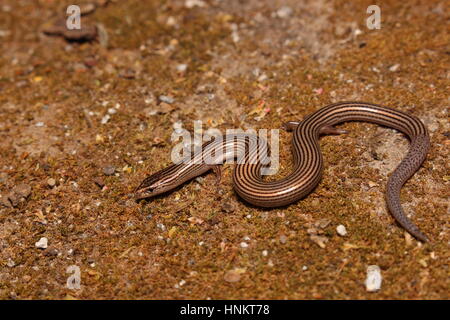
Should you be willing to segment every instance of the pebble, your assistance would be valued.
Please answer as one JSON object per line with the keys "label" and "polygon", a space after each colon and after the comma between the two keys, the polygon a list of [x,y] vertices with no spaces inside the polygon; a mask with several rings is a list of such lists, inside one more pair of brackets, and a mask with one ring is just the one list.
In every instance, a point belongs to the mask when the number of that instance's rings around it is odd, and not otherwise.
{"label": "pebble", "polygon": [[390,70],[388,71],[395,72],[399,69],[400,65],[401,64],[396,64],[392,65],[389,69]]}
{"label": "pebble", "polygon": [[190,223],[195,224],[201,224],[205,221],[197,217],[189,217],[188,220]]}
{"label": "pebble", "polygon": [[240,41],[240,38],[238,33],[235,29],[234,31],[232,31],[231,37],[233,42],[236,43]]}
{"label": "pebble", "polygon": [[279,241],[283,244],[285,244],[287,242],[287,238],[286,235],[281,235],[279,239]]}
{"label": "pebble", "polygon": [[367,276],[365,282],[366,290],[369,292],[373,292],[378,291],[381,287],[382,279],[381,272],[379,266],[375,265],[371,265],[367,267]]}
{"label": "pebble", "polygon": [[206,3],[204,1],[200,0],[186,0],[185,3],[186,8],[192,8],[197,6],[198,7],[206,7]]}
{"label": "pebble", "polygon": [[369,187],[372,188],[378,186],[378,184],[374,182],[369,180],[368,183]]}
{"label": "pebble", "polygon": [[235,211],[236,208],[235,207],[231,202],[226,202],[222,204],[222,211],[227,212],[225,213],[230,213]]}
{"label": "pebble", "polygon": [[31,188],[29,185],[25,184],[20,184],[14,188],[13,191],[16,194],[20,197],[25,198],[27,198],[31,193]]}
{"label": "pebble", "polygon": [[13,189],[10,193],[0,197],[1,204],[2,204],[7,207],[16,207],[19,203],[20,202],[26,200],[31,193],[31,187],[25,184],[21,184],[17,186],[13,188]]}
{"label": "pebble", "polygon": [[175,101],[176,100],[172,97],[163,95],[160,95],[159,98],[160,101],[163,102],[170,104],[174,103]]}
{"label": "pebble", "polygon": [[39,238],[41,239],[35,243],[35,246],[38,248],[42,249],[46,249],[48,246],[48,239],[45,237],[41,237],[43,238]]}
{"label": "pebble", "polygon": [[176,19],[172,16],[168,17],[168,18],[166,22],[167,26],[172,27],[176,25]]}
{"label": "pebble", "polygon": [[260,75],[257,79],[259,82],[262,82],[268,79],[268,76],[264,73]]}
{"label": "pebble", "polygon": [[114,108],[109,108],[108,111],[109,115],[110,113],[111,115],[116,113],[118,111]]}
{"label": "pebble", "polygon": [[240,245],[242,248],[247,248],[248,246],[249,245],[245,242],[241,242]]}
{"label": "pebble", "polygon": [[16,265],[14,261],[10,258],[9,258],[7,262],[7,266],[11,268],[12,268]]}
{"label": "pebble", "polygon": [[108,176],[110,176],[114,174],[116,169],[114,166],[110,165],[103,167],[103,173]]}
{"label": "pebble", "polygon": [[264,257],[268,256],[268,251],[267,250],[263,250],[262,253],[262,254]]}
{"label": "pebble", "polygon": [[185,72],[187,69],[187,64],[178,64],[176,68],[178,72]]}
{"label": "pebble", "polygon": [[101,124],[106,124],[110,119],[110,115],[108,114],[106,114],[101,120]]}
{"label": "pebble", "polygon": [[53,178],[49,178],[47,181],[48,186],[52,188],[56,185],[56,180]]}
{"label": "pebble", "polygon": [[357,28],[356,30],[355,28],[353,35],[354,33],[355,38],[356,37],[360,35],[363,34],[363,31]]}
{"label": "pebble", "polygon": [[413,242],[414,238],[406,231],[404,232],[405,242],[407,246],[411,246],[412,245],[414,241]]}
{"label": "pebble", "polygon": [[340,224],[342,225],[338,225],[336,228],[337,233],[341,236],[345,236],[347,235],[347,231],[344,225]]}
{"label": "pebble", "polygon": [[278,9],[276,13],[278,17],[283,19],[288,17],[292,14],[293,10],[289,7],[288,6],[284,6],[279,9]]}

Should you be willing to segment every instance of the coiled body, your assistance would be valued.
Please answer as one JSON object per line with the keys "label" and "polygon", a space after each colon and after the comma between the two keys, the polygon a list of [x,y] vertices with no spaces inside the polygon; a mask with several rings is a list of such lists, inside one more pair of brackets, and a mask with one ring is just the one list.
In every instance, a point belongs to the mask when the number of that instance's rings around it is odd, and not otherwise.
{"label": "coiled body", "polygon": [[[263,207],[273,207],[284,206],[295,202],[309,194],[318,184],[322,175],[323,165],[322,154],[318,143],[319,133],[328,132],[331,127],[336,124],[349,121],[362,121],[374,123],[397,129],[407,135],[411,141],[410,149],[405,157],[389,178],[387,183],[386,196],[388,208],[399,224],[420,240],[426,241],[427,237],[406,217],[400,204],[400,190],[403,185],[418,169],[426,157],[429,147],[429,136],[426,128],[422,122],[414,116],[389,108],[365,102],[341,102],[324,107],[306,117],[302,122],[295,123],[292,143],[293,149],[294,167],[291,173],[278,181],[265,181],[261,175],[262,163],[253,161],[255,156],[254,148],[250,147],[257,144],[256,137],[236,138],[231,142],[227,138],[217,142],[208,143],[206,147],[213,148],[220,144],[225,148],[224,140],[237,146],[239,140],[242,145],[247,143],[247,151],[241,148],[241,152],[245,152],[247,162],[237,164],[233,173],[234,188],[241,198],[252,204]],[[162,170],[147,178],[136,190],[137,198],[149,197],[172,189],[188,180],[213,168],[231,155],[225,152],[219,155],[215,164],[208,164],[200,162],[194,163],[193,158],[204,156],[205,148],[192,158]]]}

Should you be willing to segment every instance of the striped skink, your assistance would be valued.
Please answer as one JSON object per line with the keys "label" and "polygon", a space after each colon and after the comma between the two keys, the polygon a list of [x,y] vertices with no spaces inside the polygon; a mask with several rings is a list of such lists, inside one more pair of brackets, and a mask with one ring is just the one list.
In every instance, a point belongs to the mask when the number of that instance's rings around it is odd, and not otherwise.
{"label": "striped skink", "polygon": [[[342,102],[326,106],[309,115],[300,122],[291,121],[284,125],[287,130],[293,130],[293,153],[294,167],[291,173],[278,181],[264,181],[260,170],[266,166],[256,160],[266,160],[257,158],[261,153],[255,150],[267,147],[265,142],[261,143],[256,135],[244,134],[212,141],[205,144],[202,149],[181,163],[171,165],[147,177],[136,189],[134,193],[136,199],[148,198],[171,190],[185,182],[213,168],[220,180],[220,165],[228,158],[244,153],[244,161],[236,164],[233,174],[234,187],[238,195],[251,204],[262,207],[274,207],[283,206],[293,203],[309,194],[319,183],[323,168],[323,160],[318,142],[319,134],[341,134],[347,131],[334,128],[333,125],[343,122],[352,121],[362,121],[374,123],[397,129],[407,135],[411,142],[408,153],[388,179],[386,193],[386,199],[389,210],[400,225],[417,238],[425,242],[429,239],[405,215],[400,203],[400,191],[402,186],[418,169],[426,157],[430,145],[428,131],[422,122],[416,117],[397,110],[374,104],[362,102]],[[213,162],[201,162],[206,153],[211,155],[211,149],[222,147],[224,152],[219,152]],[[230,150],[235,152],[226,152]]]}

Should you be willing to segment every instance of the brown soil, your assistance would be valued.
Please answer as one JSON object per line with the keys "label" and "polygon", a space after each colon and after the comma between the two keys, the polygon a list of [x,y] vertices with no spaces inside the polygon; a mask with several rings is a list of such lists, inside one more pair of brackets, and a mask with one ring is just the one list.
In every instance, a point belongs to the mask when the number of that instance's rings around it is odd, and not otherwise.
{"label": "brown soil", "polygon": [[[42,32],[57,27],[71,1],[42,0],[30,1],[2,0],[0,12],[0,299],[103,299],[107,298],[188,299],[449,299],[449,291],[449,127],[448,120],[450,64],[449,13],[444,1],[382,1],[380,31],[366,28],[367,8],[373,1],[315,0],[306,1],[214,0],[96,1],[97,9],[82,17],[82,24],[97,32],[77,41],[67,40],[64,34]],[[320,139],[326,165],[321,183],[307,198],[285,208],[266,210],[244,204],[233,191],[229,164],[223,170],[222,193],[217,193],[214,174],[205,175],[162,197],[137,203],[127,197],[145,176],[169,164],[174,122],[179,122],[192,131],[192,120],[204,120],[204,128],[279,128],[284,121],[300,119],[324,105],[343,100],[361,100],[390,106],[417,116],[429,127],[432,145],[426,162],[402,190],[402,203],[413,221],[434,241],[422,244],[406,235],[387,211],[383,194],[388,176],[406,153],[409,141],[396,131],[365,123],[350,123],[342,125],[350,134]],[[367,293],[364,282],[368,265],[379,265],[383,279],[380,291]],[[280,132],[281,177],[291,169],[290,133]],[[79,266],[81,273],[81,290],[67,289],[68,266]],[[39,248],[34,244],[44,237],[48,239],[48,249]],[[174,98],[171,105],[159,102],[161,94]],[[336,226],[345,225],[348,236],[338,236]],[[115,166],[114,175],[104,175],[106,166]],[[26,186],[32,187],[30,195],[19,195]],[[200,4],[189,9],[188,3]]]}

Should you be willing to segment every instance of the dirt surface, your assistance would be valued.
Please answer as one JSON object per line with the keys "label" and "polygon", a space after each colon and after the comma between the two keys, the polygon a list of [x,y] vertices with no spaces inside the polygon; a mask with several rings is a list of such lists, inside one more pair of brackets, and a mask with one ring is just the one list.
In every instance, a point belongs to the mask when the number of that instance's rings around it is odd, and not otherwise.
{"label": "dirt surface", "polygon": [[[449,154],[450,136],[448,120],[450,64],[449,11],[444,1],[382,1],[380,30],[369,30],[366,25],[368,1],[286,1],[235,0],[99,1],[83,2],[82,32],[73,38],[58,29],[71,1],[41,0],[37,1],[1,0],[0,13],[0,299],[174,299],[449,299]],[[145,176],[169,164],[171,151],[176,142],[170,139],[176,124],[192,130],[194,120],[202,120],[205,128],[279,128],[284,121],[299,120],[326,104],[345,100],[361,100],[390,106],[420,117],[430,130],[431,148],[427,160],[403,189],[401,200],[408,215],[433,241],[423,245],[405,233],[388,213],[384,198],[386,179],[408,150],[408,140],[397,131],[365,123],[349,123],[339,126],[350,131],[348,135],[322,137],[320,142],[325,162],[323,180],[306,199],[284,208],[265,210],[243,203],[233,191],[230,164],[224,167],[220,193],[216,190],[214,174],[207,174],[162,197],[137,203],[127,197]],[[281,177],[291,169],[290,134],[280,130]],[[383,279],[380,291],[368,292],[364,283],[369,265],[379,265]],[[79,267],[82,287],[69,290],[66,283]],[[346,227],[346,236],[337,235],[338,224]]]}

